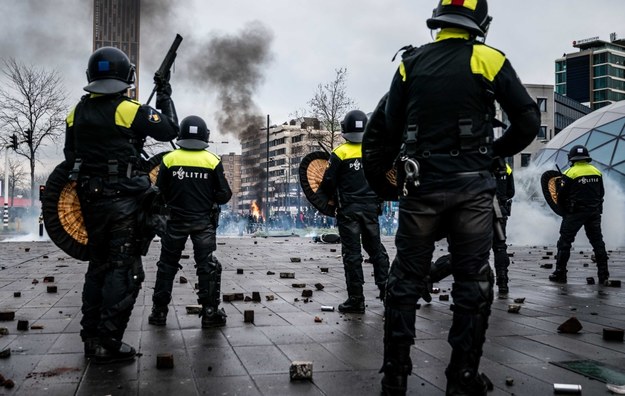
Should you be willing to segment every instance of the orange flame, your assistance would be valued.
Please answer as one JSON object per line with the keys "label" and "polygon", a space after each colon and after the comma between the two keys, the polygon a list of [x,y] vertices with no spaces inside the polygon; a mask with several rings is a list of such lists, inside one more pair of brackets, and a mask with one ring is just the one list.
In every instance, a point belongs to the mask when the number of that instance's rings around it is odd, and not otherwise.
{"label": "orange flame", "polygon": [[251,205],[251,209],[250,209],[252,214],[256,220],[259,220],[262,216],[261,212],[260,207],[256,201],[252,201]]}

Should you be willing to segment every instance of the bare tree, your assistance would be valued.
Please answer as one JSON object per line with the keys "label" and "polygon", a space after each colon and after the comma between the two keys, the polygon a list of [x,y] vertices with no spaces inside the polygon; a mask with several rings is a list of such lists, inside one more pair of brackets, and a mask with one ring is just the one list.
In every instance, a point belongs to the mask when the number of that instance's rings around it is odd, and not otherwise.
{"label": "bare tree", "polygon": [[21,163],[13,159],[9,159],[9,193],[7,196],[11,198],[10,206],[14,206],[13,200],[15,196],[17,191],[24,187],[27,173],[25,172]]}
{"label": "bare tree", "polygon": [[313,114],[320,122],[324,129],[331,132],[319,139],[333,151],[336,144],[336,140],[341,131],[340,122],[346,113],[354,108],[356,102],[347,96],[346,89],[347,71],[346,67],[335,70],[336,74],[334,80],[325,84],[319,84],[313,98],[309,101],[309,105]]}
{"label": "bare tree", "polygon": [[49,71],[21,64],[14,59],[3,60],[4,66],[2,72],[7,82],[0,86],[0,124],[3,140],[8,143],[12,134],[16,134],[18,142],[16,153],[28,160],[30,169],[30,179],[31,197],[35,197],[35,171],[38,151],[48,143],[61,136],[64,131],[65,117],[67,110],[64,91],[59,73],[55,70]]}

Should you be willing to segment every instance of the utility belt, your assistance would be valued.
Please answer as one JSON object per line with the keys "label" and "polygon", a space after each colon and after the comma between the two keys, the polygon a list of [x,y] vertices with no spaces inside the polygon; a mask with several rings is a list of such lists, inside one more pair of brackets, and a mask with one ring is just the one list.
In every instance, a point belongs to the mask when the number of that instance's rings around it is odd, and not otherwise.
{"label": "utility belt", "polygon": [[[98,176],[101,178],[106,178],[106,181],[112,184],[117,183],[119,178],[125,178],[129,179],[133,177],[145,175],[148,173],[140,168],[140,158],[132,156],[127,163],[123,174],[121,171],[119,162],[116,160],[111,160],[107,161],[106,176]],[[80,177],[81,168],[84,166],[82,158],[76,158],[72,169],[69,174],[69,180],[77,181]],[[100,171],[103,173],[104,169]],[[122,164],[121,168],[123,168]]]}
{"label": "utility belt", "polygon": [[[428,160],[433,157],[446,158],[454,158],[466,155],[489,155],[492,147],[492,128],[487,128],[490,124],[490,116],[487,114],[477,117],[481,129],[473,132],[474,117],[468,116],[463,116],[458,119],[457,139],[452,149],[431,149],[422,143],[417,148],[417,139],[419,132],[419,126],[415,123],[409,123],[406,130],[403,143],[395,165],[398,170],[398,178],[402,196],[408,196],[411,189],[416,189],[420,184],[420,174],[421,168],[419,160]],[[452,172],[457,176],[465,174],[470,177],[473,172]],[[480,170],[474,176],[479,174]]]}

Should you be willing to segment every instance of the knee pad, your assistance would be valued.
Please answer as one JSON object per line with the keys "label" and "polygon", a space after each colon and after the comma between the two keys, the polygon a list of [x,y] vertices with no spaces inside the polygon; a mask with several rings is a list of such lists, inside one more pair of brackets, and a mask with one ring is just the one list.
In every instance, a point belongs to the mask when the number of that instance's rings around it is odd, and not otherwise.
{"label": "knee pad", "polygon": [[493,300],[493,292],[494,276],[490,267],[487,262],[474,276],[466,276],[459,279],[456,278],[452,287],[452,295],[453,301],[452,310],[455,311],[476,314],[490,312],[490,307]]}

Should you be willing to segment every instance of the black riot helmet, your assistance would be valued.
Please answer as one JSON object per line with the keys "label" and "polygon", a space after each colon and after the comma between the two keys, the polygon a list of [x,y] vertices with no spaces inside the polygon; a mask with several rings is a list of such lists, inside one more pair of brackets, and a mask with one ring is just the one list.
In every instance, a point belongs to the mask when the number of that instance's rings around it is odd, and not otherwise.
{"label": "black riot helmet", "polygon": [[185,149],[194,150],[202,150],[208,147],[208,143],[210,131],[202,118],[193,115],[185,117],[181,122],[179,134],[177,142],[177,145]]}
{"label": "black riot helmet", "polygon": [[106,94],[111,94],[123,92],[129,88],[135,81],[135,67],[124,52],[114,47],[101,47],[90,56],[86,73],[89,84],[82,89],[91,93]]}
{"label": "black riot helmet", "polygon": [[568,160],[573,163],[579,161],[590,161],[592,160],[586,147],[582,145],[577,145],[573,147],[569,150],[568,156]]}
{"label": "black riot helmet", "polygon": [[359,110],[352,110],[346,114],[342,122],[341,121],[342,136],[348,141],[354,143],[360,143],[362,142],[366,124],[367,122],[367,115],[363,112]]}
{"label": "black riot helmet", "polygon": [[434,9],[432,17],[426,21],[428,28],[433,29],[448,27],[456,27],[463,28],[478,36],[485,37],[492,19],[488,14],[488,6],[486,0],[439,0],[438,7]]}

